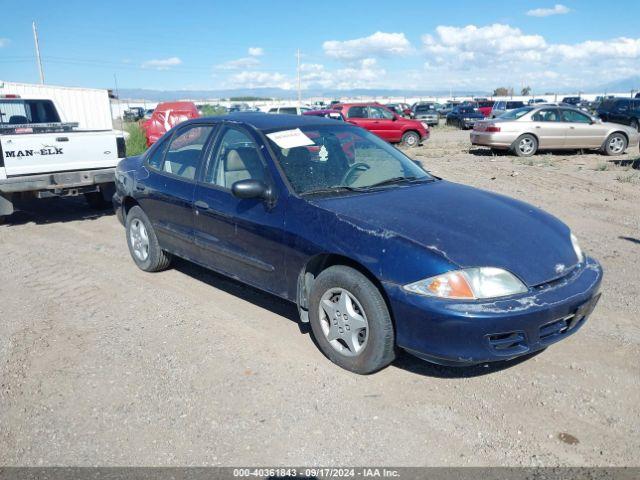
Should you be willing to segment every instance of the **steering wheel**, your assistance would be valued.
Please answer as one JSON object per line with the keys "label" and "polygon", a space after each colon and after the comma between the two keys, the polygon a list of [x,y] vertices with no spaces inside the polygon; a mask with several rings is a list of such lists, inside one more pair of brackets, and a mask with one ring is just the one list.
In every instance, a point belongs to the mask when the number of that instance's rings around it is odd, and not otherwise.
{"label": "steering wheel", "polygon": [[342,184],[347,185],[351,185],[352,181],[351,177],[357,172],[363,172],[371,168],[369,164],[362,162],[357,162],[349,167],[349,168],[345,173],[342,179]]}

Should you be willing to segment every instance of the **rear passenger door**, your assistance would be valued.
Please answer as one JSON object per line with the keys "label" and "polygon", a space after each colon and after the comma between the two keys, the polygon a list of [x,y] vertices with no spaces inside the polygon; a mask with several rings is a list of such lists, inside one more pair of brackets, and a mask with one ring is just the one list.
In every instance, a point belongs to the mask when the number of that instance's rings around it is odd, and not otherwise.
{"label": "rear passenger door", "polygon": [[561,120],[559,109],[555,108],[546,108],[534,113],[531,118],[533,123],[533,133],[538,137],[540,149],[547,149],[561,148],[565,146],[566,126]]}
{"label": "rear passenger door", "polygon": [[240,199],[232,194],[231,187],[237,181],[251,179],[260,180],[268,184],[274,185],[268,172],[263,152],[253,135],[243,127],[227,125],[219,132],[214,146],[209,154],[207,164],[200,176],[194,195],[195,242],[198,248],[197,261],[260,288],[277,293],[284,277],[282,235],[284,224],[284,203],[279,201],[274,205],[267,205],[262,199]]}
{"label": "rear passenger door", "polygon": [[149,172],[148,178],[140,182],[137,187],[138,201],[151,221],[161,246],[188,259],[193,256],[194,248],[193,199],[196,175],[204,152],[214,129],[214,125],[193,124],[176,129],[175,133],[166,139],[152,151],[145,164]]}
{"label": "rear passenger door", "polygon": [[630,118],[632,101],[629,99],[618,99],[615,103],[608,116],[608,121],[616,123],[630,125]]}

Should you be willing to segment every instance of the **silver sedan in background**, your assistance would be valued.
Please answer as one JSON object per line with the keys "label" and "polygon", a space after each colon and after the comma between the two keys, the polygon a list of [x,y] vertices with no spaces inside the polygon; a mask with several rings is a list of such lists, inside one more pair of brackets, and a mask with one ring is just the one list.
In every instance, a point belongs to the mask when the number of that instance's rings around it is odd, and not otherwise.
{"label": "silver sedan in background", "polygon": [[598,150],[608,155],[621,155],[629,148],[638,149],[640,137],[638,131],[625,125],[604,122],[575,108],[552,105],[538,105],[516,109],[506,113],[495,119],[477,122],[470,134],[471,144],[485,146],[495,149],[509,150],[519,156],[525,157],[533,155],[539,150],[582,149]]}

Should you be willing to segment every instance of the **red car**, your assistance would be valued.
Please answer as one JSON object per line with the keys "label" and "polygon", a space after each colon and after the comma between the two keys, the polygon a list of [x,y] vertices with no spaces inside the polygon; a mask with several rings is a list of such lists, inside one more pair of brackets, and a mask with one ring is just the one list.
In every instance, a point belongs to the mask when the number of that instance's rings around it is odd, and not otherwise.
{"label": "red car", "polygon": [[404,118],[382,105],[375,103],[345,103],[334,105],[332,108],[336,110],[340,110],[347,122],[351,123],[366,129],[391,143],[401,143],[406,146],[411,147],[417,146],[423,141],[429,138],[430,133],[428,125],[419,121]]}
{"label": "red car", "polygon": [[482,113],[485,118],[488,118],[491,114],[492,109],[495,102],[491,100],[479,100],[478,103],[478,107],[477,107],[479,112]]}
{"label": "red car", "polygon": [[142,125],[147,141],[148,148],[159,139],[165,133],[176,125],[186,120],[196,118],[200,116],[196,106],[193,102],[166,102],[158,104],[150,119],[145,121]]}

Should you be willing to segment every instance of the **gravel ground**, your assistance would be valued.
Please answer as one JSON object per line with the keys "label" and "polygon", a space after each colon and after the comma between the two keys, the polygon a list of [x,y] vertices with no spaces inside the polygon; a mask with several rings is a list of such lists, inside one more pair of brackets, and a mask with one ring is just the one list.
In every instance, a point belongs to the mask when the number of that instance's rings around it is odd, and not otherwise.
{"label": "gravel ground", "polygon": [[157,275],[138,270],[129,256],[122,227],[111,213],[94,214],[78,199],[57,199],[27,203],[0,230],[0,465],[430,465],[527,465],[638,465],[640,412],[640,309],[638,265],[640,256],[640,179],[638,151],[613,160],[594,153],[544,154],[525,160],[469,147],[468,133],[437,127],[426,146],[408,151],[436,175],[516,197],[555,213],[572,227],[587,252],[601,260],[605,269],[602,301],[582,331],[539,355],[521,361],[461,369],[439,367],[405,356],[383,371],[365,378],[343,371],[326,360],[297,321],[293,305],[183,262]]}

